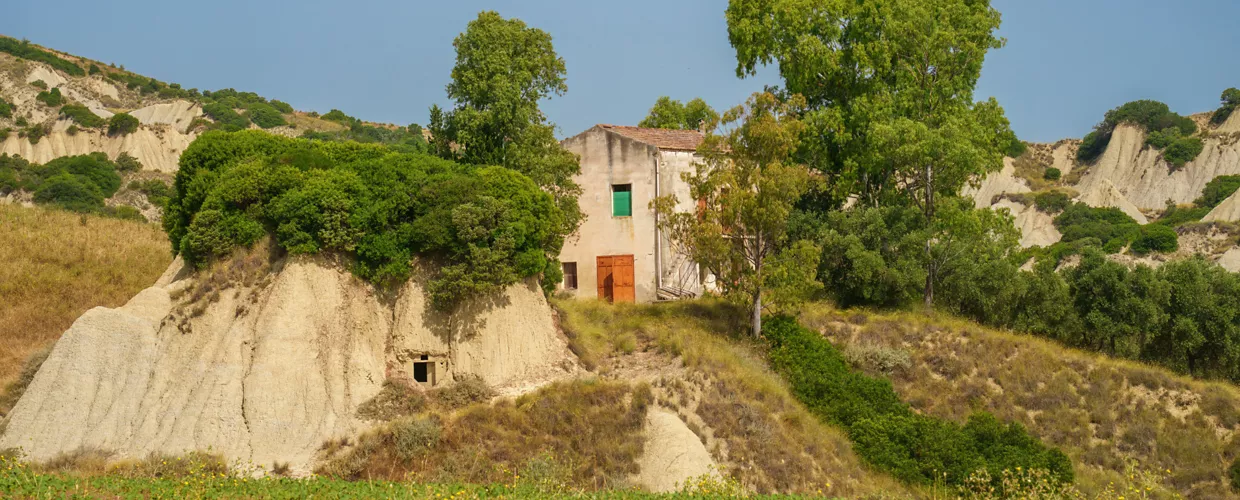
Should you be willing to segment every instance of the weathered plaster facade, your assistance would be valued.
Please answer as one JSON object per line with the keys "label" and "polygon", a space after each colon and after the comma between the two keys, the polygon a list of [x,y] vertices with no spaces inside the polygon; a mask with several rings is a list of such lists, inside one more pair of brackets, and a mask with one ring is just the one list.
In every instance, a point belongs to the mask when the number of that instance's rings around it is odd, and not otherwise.
{"label": "weathered plaster facade", "polygon": [[[580,156],[582,173],[576,179],[583,191],[579,202],[586,219],[576,234],[569,238],[560,256],[561,263],[577,263],[577,288],[568,292],[579,298],[599,298],[597,257],[632,255],[636,302],[657,301],[659,286],[700,293],[701,289],[697,265],[671,247],[666,235],[660,235],[650,202],[658,195],[676,194],[679,212],[695,210],[687,183],[681,179],[681,173],[692,171],[696,156],[694,151],[702,136],[696,131],[678,131],[599,125],[561,142],[564,147]],[[631,185],[632,216],[613,216],[613,185]]]}

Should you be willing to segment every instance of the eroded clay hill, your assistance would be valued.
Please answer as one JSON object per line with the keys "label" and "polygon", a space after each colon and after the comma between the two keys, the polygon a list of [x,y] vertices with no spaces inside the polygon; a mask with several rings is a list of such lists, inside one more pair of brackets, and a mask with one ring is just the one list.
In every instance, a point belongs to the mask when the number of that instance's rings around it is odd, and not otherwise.
{"label": "eroded clay hill", "polygon": [[354,435],[368,425],[356,416],[357,406],[378,394],[385,380],[402,380],[414,385],[443,385],[465,375],[476,375],[498,390],[518,392],[578,370],[541,291],[532,284],[513,285],[501,293],[468,302],[451,315],[432,310],[420,281],[412,279],[392,297],[384,297],[339,266],[318,259],[296,258],[251,270],[245,277],[204,272],[189,276],[178,260],[157,283],[117,309],[98,307],[87,312],[63,335],[10,415],[0,443],[0,448],[19,447],[37,461],[85,447],[113,451],[120,457],[141,457],[151,452],[182,453],[188,450],[211,450],[239,463],[291,462],[294,471],[309,472],[316,449],[327,440]]}

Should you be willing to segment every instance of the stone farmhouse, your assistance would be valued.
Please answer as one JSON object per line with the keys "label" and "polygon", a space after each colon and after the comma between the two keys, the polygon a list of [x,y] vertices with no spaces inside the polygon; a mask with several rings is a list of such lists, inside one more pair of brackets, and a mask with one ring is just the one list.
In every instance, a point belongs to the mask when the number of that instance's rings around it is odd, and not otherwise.
{"label": "stone farmhouse", "polygon": [[698,157],[696,149],[703,139],[702,132],[691,130],[670,130],[599,124],[562,142],[563,147],[580,156],[581,174],[576,180],[583,190],[579,203],[587,218],[576,234],[569,238],[560,255],[565,277],[559,288],[579,298],[598,298],[614,302],[650,302],[697,296],[710,284],[711,278],[659,230],[656,212],[650,208],[650,202],[657,197],[674,194],[678,199],[677,212],[697,209],[687,184],[681,177],[682,172],[692,172]]}

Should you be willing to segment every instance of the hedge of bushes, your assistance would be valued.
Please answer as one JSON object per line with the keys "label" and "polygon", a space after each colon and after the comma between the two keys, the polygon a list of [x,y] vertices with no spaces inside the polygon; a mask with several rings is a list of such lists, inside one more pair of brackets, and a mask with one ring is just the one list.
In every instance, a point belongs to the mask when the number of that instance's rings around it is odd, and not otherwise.
{"label": "hedge of bushes", "polygon": [[42,165],[31,163],[18,156],[0,155],[0,192],[6,193],[21,189],[33,193],[35,202],[80,212],[101,212],[105,209],[104,200],[114,194],[120,187],[121,179],[114,163],[110,161],[104,153],[93,153],[86,155],[61,157]]}
{"label": "hedge of bushes", "polygon": [[[1240,276],[1199,257],[1166,263],[1157,269],[1141,266],[1131,268],[1108,259],[1100,236],[1086,236],[1045,249],[1021,250],[1000,241],[979,243],[991,247],[974,249],[936,284],[936,306],[989,325],[1046,336],[1076,347],[1159,364],[1179,372],[1240,382],[1240,319]],[[816,240],[825,247],[818,276],[829,296],[843,306],[909,307],[918,302],[924,281],[924,255],[917,234],[915,209],[856,209],[832,219],[831,230]],[[1168,225],[1152,224],[1140,227],[1131,241],[1134,252],[1173,250],[1175,231]],[[1130,219],[1105,208],[1089,213],[1075,213],[1073,226],[1098,223],[1100,231],[1125,237]],[[1063,256],[1079,254],[1079,264],[1056,272]],[[1031,271],[1020,270],[1034,256],[1038,261]]]}
{"label": "hedge of bushes", "polygon": [[546,286],[554,286],[561,277],[556,257],[566,235],[556,233],[562,215],[551,197],[523,175],[500,167],[465,166],[421,154],[400,153],[379,145],[289,139],[255,131],[226,132],[212,131],[200,136],[183,154],[163,223],[174,248],[189,262],[200,266],[239,247],[249,245],[270,234],[281,248],[295,254],[332,252],[349,256],[359,277],[381,284],[403,281],[412,274],[414,257],[436,265],[427,287],[433,302],[445,308],[470,295],[493,291],[528,277],[543,275]]}
{"label": "hedge of bushes", "polygon": [[1070,459],[1059,450],[1045,446],[1017,423],[1004,424],[991,414],[982,411],[973,415],[962,425],[914,412],[900,400],[889,382],[850,370],[845,357],[822,336],[803,327],[790,317],[774,317],[765,322],[763,332],[770,346],[769,356],[772,366],[788,381],[794,395],[819,417],[843,428],[853,442],[856,453],[874,466],[906,482],[926,485],[936,483],[962,487],[970,475],[979,470],[987,470],[991,477],[1000,477],[1003,470],[1036,469],[1049,471],[1052,478],[1070,484],[1075,477]]}
{"label": "hedge of bushes", "polygon": [[1088,163],[1095,161],[1105,150],[1116,127],[1123,123],[1135,124],[1147,132],[1147,144],[1162,148],[1173,148],[1170,154],[1164,149],[1164,158],[1173,165],[1180,166],[1193,159],[1200,153],[1199,140],[1191,137],[1197,130],[1197,125],[1191,119],[1172,112],[1166,104],[1150,100],[1140,100],[1127,103],[1106,113],[1103,121],[1095,126],[1094,130],[1085,136],[1077,152],[1078,161]]}
{"label": "hedge of bushes", "polygon": [[5,52],[17,57],[33,61],[45,62],[54,68],[74,76],[85,76],[85,72],[81,67],[50,52],[37,48],[25,40],[19,41],[11,38],[0,36],[0,52]]}
{"label": "hedge of bushes", "polygon": [[60,110],[60,114],[72,120],[80,126],[90,128],[97,128],[109,123],[105,119],[97,115],[85,106],[73,104],[66,104]]}

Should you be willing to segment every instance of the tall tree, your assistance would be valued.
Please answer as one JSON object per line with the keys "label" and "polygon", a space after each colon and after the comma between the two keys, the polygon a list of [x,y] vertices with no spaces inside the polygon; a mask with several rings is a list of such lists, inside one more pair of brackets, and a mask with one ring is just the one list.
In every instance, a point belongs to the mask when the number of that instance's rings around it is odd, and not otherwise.
{"label": "tall tree", "polygon": [[760,335],[764,296],[771,296],[786,305],[802,299],[819,286],[814,278],[820,250],[807,241],[791,242],[788,236],[788,220],[794,204],[810,188],[811,177],[805,166],[792,160],[805,125],[797,117],[804,100],[797,95],[783,102],[771,93],[758,93],[745,104],[730,110],[722,118],[723,134],[708,133],[698,150],[704,160],[682,176],[700,207],[696,213],[676,212],[676,195],[661,196],[652,203],[660,216],[660,224],[676,242],[688,250],[692,258],[714,273],[726,296],[749,305],[754,336]]}
{"label": "tall tree", "polygon": [[667,96],[663,96],[658,99],[645,118],[639,123],[640,127],[684,130],[697,130],[708,124],[718,122],[719,114],[701,98],[696,98],[684,104]]}
{"label": "tall tree", "polygon": [[[754,74],[760,64],[777,64],[787,92],[805,95],[809,109],[804,118],[809,129],[799,157],[829,180],[830,191],[817,194],[809,203],[814,210],[839,208],[845,199],[855,197],[861,205],[916,204],[930,227],[935,219],[936,197],[956,195],[965,183],[1002,167],[1002,154],[1015,139],[996,101],[974,102],[973,93],[986,53],[1004,43],[993,34],[1000,24],[1000,16],[987,0],[880,0],[861,2],[822,0],[731,0],[727,12],[730,39],[738,56],[738,76]],[[933,302],[934,269],[928,266],[924,294],[927,307]],[[928,258],[932,250],[928,241],[924,247]]]}
{"label": "tall tree", "polygon": [[519,19],[506,19],[492,11],[483,11],[453,42],[457,55],[446,94],[455,102],[450,110],[431,107],[432,149],[441,157],[472,164],[499,165],[521,172],[554,195],[565,216],[564,235],[573,233],[583,218],[577,203],[580,189],[572,178],[580,172],[579,158],[561,147],[554,135],[554,126],[539,108],[539,101],[566,92],[564,60],[555,53],[550,34],[529,26]]}

